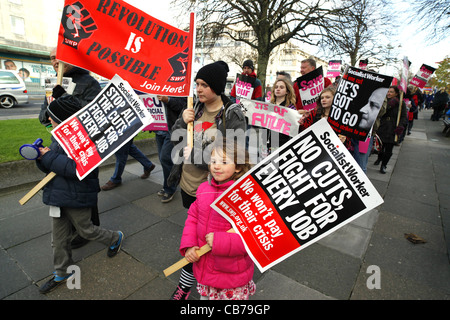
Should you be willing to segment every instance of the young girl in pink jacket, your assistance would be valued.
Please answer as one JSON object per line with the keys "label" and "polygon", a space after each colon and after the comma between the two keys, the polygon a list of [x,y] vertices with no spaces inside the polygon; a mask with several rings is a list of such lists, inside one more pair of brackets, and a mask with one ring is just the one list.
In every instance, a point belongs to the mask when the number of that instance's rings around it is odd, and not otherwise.
{"label": "young girl in pink jacket", "polygon": [[[199,185],[196,201],[190,206],[180,245],[180,251],[193,266],[194,275],[198,283],[197,288],[203,300],[248,300],[249,296],[255,293],[255,285],[252,280],[254,269],[254,265],[245,248],[239,234],[226,232],[232,228],[230,223],[217,212],[211,208],[210,204],[236,181],[249,170],[248,154],[244,147],[235,142],[221,141],[214,146],[209,167],[210,175],[209,180]],[[211,251],[198,258],[196,251],[207,243],[212,247]]]}

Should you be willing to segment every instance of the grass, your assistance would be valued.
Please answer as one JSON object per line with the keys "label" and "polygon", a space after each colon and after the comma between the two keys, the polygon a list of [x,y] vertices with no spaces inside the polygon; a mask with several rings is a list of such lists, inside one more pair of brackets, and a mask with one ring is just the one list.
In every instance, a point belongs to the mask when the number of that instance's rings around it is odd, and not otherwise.
{"label": "grass", "polygon": [[[51,143],[51,133],[40,123],[38,119],[15,119],[13,120],[0,120],[0,163],[15,161],[23,159],[19,152],[20,147],[24,144],[30,144],[39,138],[43,139],[43,145],[48,147]],[[135,138],[135,140],[140,140],[154,137],[154,133],[140,132]]]}

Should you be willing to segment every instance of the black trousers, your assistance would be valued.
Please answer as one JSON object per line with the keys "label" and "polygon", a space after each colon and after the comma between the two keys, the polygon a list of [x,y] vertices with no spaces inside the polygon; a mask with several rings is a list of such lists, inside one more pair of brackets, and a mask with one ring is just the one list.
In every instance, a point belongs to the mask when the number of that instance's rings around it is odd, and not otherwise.
{"label": "black trousers", "polygon": [[378,154],[378,160],[380,160],[382,166],[387,166],[388,163],[393,153],[394,143],[385,143],[383,142],[381,151]]}

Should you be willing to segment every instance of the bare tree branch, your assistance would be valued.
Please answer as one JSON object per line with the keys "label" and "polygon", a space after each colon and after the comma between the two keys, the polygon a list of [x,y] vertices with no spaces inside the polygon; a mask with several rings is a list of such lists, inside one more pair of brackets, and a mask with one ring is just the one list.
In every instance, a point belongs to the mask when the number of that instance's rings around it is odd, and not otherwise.
{"label": "bare tree branch", "polygon": [[[241,41],[257,51],[258,78],[265,84],[266,72],[270,54],[277,47],[288,42],[293,39],[316,46],[321,35],[320,26],[324,24],[324,20],[336,21],[346,8],[341,5],[344,1],[348,7],[353,0],[337,1],[311,0],[212,0],[173,0],[171,5],[187,10],[199,9],[201,19],[200,23],[207,34],[208,42],[214,43],[214,40],[225,35],[234,41]],[[251,30],[255,37],[249,37],[247,31]]]}

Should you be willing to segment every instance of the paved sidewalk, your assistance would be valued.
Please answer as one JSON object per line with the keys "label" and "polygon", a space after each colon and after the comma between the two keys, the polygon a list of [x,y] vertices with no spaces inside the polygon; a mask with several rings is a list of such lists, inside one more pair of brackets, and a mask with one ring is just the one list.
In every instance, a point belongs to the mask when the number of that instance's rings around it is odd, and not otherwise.
{"label": "paved sidewalk", "polygon": [[[306,300],[415,299],[450,299],[450,272],[449,263],[450,229],[450,139],[442,135],[442,121],[434,122],[429,120],[432,111],[422,111],[411,133],[399,147],[395,147],[393,156],[384,175],[373,164],[375,156],[370,157],[367,175],[384,199],[385,203],[334,233],[287,259],[263,274],[256,270],[254,278],[258,292],[250,300]],[[52,272],[51,225],[47,207],[42,204],[41,192],[22,207],[17,201],[31,189],[29,185],[0,191],[0,299],[44,300],[91,299],[167,300],[175,289],[180,271],[165,279],[163,270],[180,259],[178,247],[186,214],[178,191],[171,203],[162,204],[156,194],[162,184],[162,170],[159,164],[147,180],[139,179],[143,167],[131,160],[126,167],[123,184],[114,190],[99,193],[100,220],[103,227],[124,232],[125,240],[121,252],[114,258],[107,258],[105,246],[94,242],[73,251],[74,259],[81,270],[81,289],[68,289],[65,285],[46,295],[38,294],[38,287],[49,278]],[[369,289],[367,283],[371,281],[373,266],[379,268],[381,289]],[[425,239],[426,243],[414,244],[405,239],[404,233],[413,233]],[[113,167],[101,167],[100,184],[106,183],[113,171]],[[198,300],[198,293],[193,293],[189,299]],[[155,155],[150,159],[158,163]]]}

